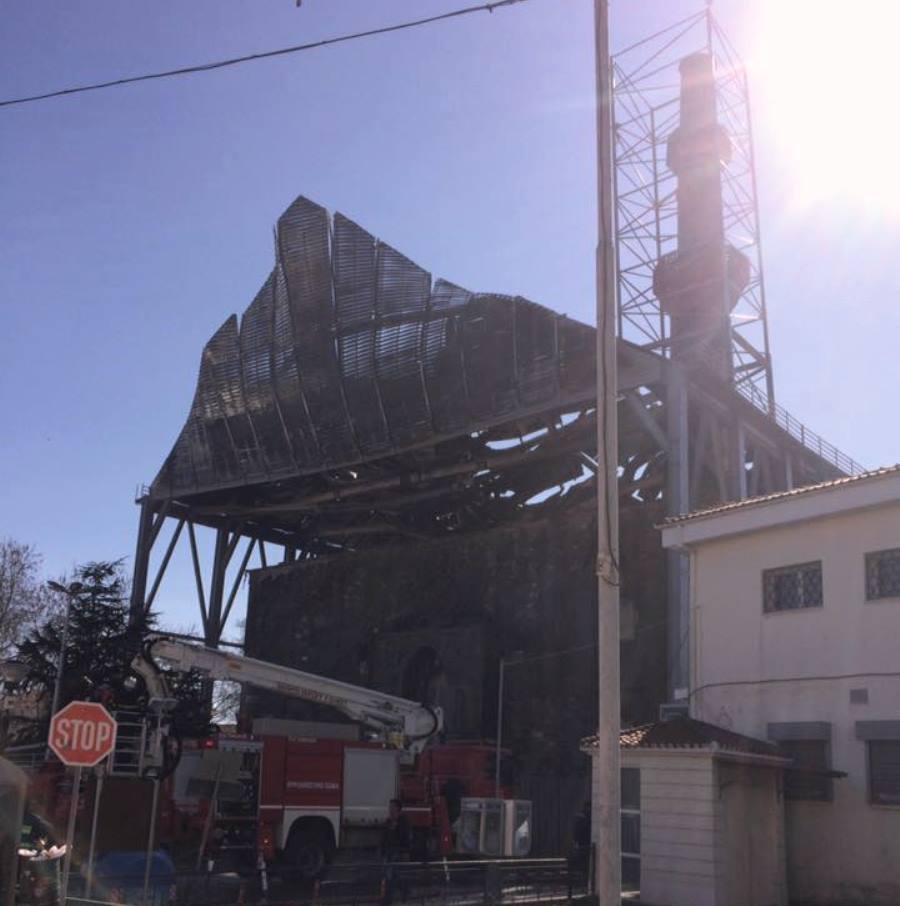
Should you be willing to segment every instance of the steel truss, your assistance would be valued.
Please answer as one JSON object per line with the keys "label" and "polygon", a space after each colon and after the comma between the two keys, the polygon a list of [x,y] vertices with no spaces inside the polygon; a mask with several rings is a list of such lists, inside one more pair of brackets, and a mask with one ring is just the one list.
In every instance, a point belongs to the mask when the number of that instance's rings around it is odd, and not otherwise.
{"label": "steel truss", "polygon": [[750,278],[731,315],[731,334],[735,388],[765,412],[774,412],[774,389],[768,333],[747,72],[708,8],[618,53],[613,60],[614,75],[616,220],[619,273],[619,335],[642,347],[670,355],[669,323],[654,292],[653,279],[657,262],[677,250],[676,176],[667,166],[667,141],[679,122],[679,62],[699,50],[712,56],[716,65],[717,117],[732,141],[731,163],[722,169],[722,219],[726,238],[750,263]]}

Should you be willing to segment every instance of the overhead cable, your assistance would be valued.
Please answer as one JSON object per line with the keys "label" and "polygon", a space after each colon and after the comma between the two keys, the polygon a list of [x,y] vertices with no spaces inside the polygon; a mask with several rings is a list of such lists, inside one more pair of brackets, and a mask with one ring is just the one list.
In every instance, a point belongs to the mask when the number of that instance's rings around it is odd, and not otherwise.
{"label": "overhead cable", "polygon": [[493,0],[486,3],[454,10],[424,18],[292,46],[169,70],[60,89],[49,92],[0,101],[0,107],[7,107],[141,82],[212,71],[238,65],[344,43],[359,39],[401,31],[481,12],[491,13],[496,9],[523,3],[527,0]]}

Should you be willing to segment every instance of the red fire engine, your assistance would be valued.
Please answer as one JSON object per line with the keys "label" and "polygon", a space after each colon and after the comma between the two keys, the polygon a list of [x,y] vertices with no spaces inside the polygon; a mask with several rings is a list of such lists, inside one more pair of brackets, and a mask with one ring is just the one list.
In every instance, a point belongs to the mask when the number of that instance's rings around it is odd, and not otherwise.
{"label": "red fire engine", "polygon": [[340,851],[367,849],[377,845],[392,797],[400,798],[413,832],[413,855],[423,858],[456,854],[491,856],[526,856],[530,850],[531,802],[514,799],[506,776],[498,787],[495,780],[496,750],[493,745],[435,742],[444,727],[441,709],[297,670],[164,637],[155,637],[133,666],[143,677],[156,707],[170,698],[164,677],[153,663],[157,658],[180,670],[195,669],[214,679],[233,681],[334,707],[355,722],[347,724],[257,719],[250,737],[221,737],[209,747],[224,754],[218,759],[202,754],[210,748],[184,752],[176,774],[175,807],[188,800],[202,778],[221,839],[230,839],[234,846],[253,847],[270,861],[279,856],[306,875],[316,875]]}

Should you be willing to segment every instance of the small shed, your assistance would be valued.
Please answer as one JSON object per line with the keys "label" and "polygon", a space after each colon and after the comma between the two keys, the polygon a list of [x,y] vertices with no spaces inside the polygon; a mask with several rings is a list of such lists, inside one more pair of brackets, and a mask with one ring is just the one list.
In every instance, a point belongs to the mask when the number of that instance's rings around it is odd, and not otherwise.
{"label": "small shed", "polygon": [[[621,733],[623,886],[639,889],[640,902],[660,906],[785,906],[787,901],[782,770],[791,763],[775,745],[684,716],[675,718],[626,730]],[[586,739],[582,748],[588,755],[596,751],[596,739]]]}

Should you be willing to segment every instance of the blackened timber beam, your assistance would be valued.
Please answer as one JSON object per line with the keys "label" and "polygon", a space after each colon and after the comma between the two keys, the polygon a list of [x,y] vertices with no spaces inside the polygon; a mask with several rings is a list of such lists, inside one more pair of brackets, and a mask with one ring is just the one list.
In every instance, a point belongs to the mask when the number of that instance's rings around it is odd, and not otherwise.
{"label": "blackened timber beam", "polygon": [[362,536],[369,535],[400,535],[422,539],[428,539],[429,535],[406,527],[383,522],[351,526],[329,526],[320,528],[315,531],[316,536],[333,538]]}
{"label": "blackened timber beam", "polygon": [[[571,412],[588,409],[593,410],[595,400],[590,396],[586,396],[584,389],[578,388],[553,401],[553,410]],[[458,430],[452,430],[411,445],[400,451],[395,451],[399,454],[410,454],[446,443],[457,441],[464,437]],[[218,481],[214,485],[204,489],[204,493],[223,493],[229,490],[236,490],[248,487],[247,481],[235,478]],[[540,416],[548,411],[547,404],[536,404],[525,409],[518,417]],[[350,469],[357,469],[361,466],[371,464],[364,459],[357,458],[335,464],[333,468]],[[191,492],[185,491],[181,496],[172,498],[161,493],[153,499],[158,504],[165,500],[182,499]],[[491,429],[496,426],[488,423],[472,423],[471,432]],[[641,386],[646,383],[646,372],[641,371],[641,379],[635,384],[629,381],[626,386]],[[306,473],[303,477],[321,477],[325,469],[313,473]],[[268,482],[260,481],[259,486],[264,488]],[[659,366],[657,365],[653,374],[659,375]]]}
{"label": "blackened timber beam", "polygon": [[665,482],[662,476],[652,476],[648,477],[643,477],[627,484],[620,484],[619,489],[619,496],[623,498],[630,497],[636,492],[646,490],[657,488],[664,488]]}
{"label": "blackened timber beam", "polygon": [[[301,512],[322,503],[339,502],[347,498],[421,485],[431,481],[480,472],[485,470],[492,471],[525,461],[534,462],[540,459],[576,451],[586,444],[579,436],[570,443],[547,441],[543,438],[508,453],[500,453],[463,463],[450,464],[432,469],[398,475],[357,484],[348,485],[281,504],[274,504],[257,507],[216,507],[214,513],[235,516],[244,515],[258,517],[262,516]],[[195,511],[205,515],[211,512],[202,506]]]}
{"label": "blackened timber beam", "polygon": [[377,511],[381,513],[390,514],[396,513],[408,507],[418,506],[429,500],[451,497],[470,488],[475,479],[470,476],[436,487],[430,487],[421,491],[400,495],[392,495],[388,498],[376,501],[361,501],[355,502],[347,501],[335,502],[304,511],[319,516],[325,516]]}
{"label": "blackened timber beam", "polygon": [[646,408],[639,394],[634,390],[624,392],[626,403],[644,428],[656,442],[661,450],[667,451],[669,446],[669,439],[659,425]]}
{"label": "blackened timber beam", "polygon": [[[215,529],[234,527],[234,517],[218,509],[204,507],[202,512],[194,505],[180,501],[172,500],[170,516],[177,518],[184,518],[188,524]],[[291,529],[266,526],[252,519],[242,520],[240,532],[243,536],[260,539],[279,546],[292,545],[300,547],[306,539],[302,535]]]}

